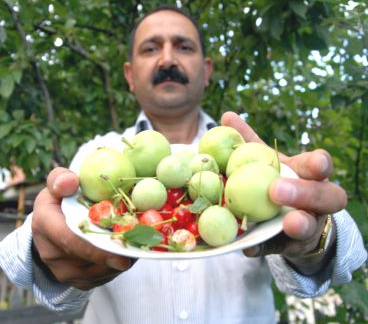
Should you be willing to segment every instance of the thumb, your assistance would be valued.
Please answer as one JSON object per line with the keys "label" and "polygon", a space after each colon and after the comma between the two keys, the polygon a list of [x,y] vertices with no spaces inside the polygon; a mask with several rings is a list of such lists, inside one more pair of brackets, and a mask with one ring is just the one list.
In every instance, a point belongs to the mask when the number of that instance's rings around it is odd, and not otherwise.
{"label": "thumb", "polygon": [[68,169],[59,167],[52,170],[49,174],[47,178],[47,185],[48,189],[52,195],[56,198],[60,198],[73,195],[78,189],[79,185],[79,179],[77,175]]}

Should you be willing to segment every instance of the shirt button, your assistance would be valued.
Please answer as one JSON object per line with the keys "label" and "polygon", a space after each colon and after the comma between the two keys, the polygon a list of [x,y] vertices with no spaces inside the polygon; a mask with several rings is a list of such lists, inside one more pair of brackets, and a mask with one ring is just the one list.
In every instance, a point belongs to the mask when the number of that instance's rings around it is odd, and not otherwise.
{"label": "shirt button", "polygon": [[188,318],[188,314],[187,311],[181,311],[179,315],[180,319],[183,319],[184,320]]}

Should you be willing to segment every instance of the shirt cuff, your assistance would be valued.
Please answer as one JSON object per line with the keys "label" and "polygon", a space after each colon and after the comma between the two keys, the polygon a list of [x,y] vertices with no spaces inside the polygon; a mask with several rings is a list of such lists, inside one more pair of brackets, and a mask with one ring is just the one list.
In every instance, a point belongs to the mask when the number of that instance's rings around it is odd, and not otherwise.
{"label": "shirt cuff", "polygon": [[272,255],[266,256],[271,272],[275,280],[277,286],[282,292],[300,297],[314,297],[325,293],[330,285],[339,285],[351,281],[353,271],[357,270],[365,261],[367,257],[367,252],[364,247],[363,239],[357,226],[349,214],[344,210],[333,215],[334,222],[336,226],[337,241],[336,244],[336,255],[322,271],[315,275],[311,276],[305,276],[300,274],[291,267],[281,255]]}
{"label": "shirt cuff", "polygon": [[69,285],[62,284],[50,278],[48,274],[35,263],[32,257],[32,231],[31,227],[32,221],[32,213],[26,219],[23,225],[11,233],[0,242],[0,266],[7,277],[14,285],[28,289],[33,290],[34,295],[37,302],[51,310],[59,312],[76,312],[82,309],[88,300],[91,292],[81,291]]}

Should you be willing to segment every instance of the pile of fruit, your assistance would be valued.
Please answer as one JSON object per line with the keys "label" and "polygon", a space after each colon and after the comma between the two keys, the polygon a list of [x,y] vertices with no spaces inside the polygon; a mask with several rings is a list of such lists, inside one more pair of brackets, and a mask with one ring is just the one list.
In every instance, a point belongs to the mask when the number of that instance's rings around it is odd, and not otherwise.
{"label": "pile of fruit", "polygon": [[89,208],[89,220],[79,225],[84,232],[92,232],[89,225],[91,223],[108,230],[112,238],[117,239],[122,243],[156,251],[190,251],[221,246],[229,243],[246,230],[248,222],[263,222],[278,215],[282,207],[271,202],[268,196],[268,189],[271,183],[280,176],[280,165],[276,151],[265,145],[257,143],[246,143],[242,137],[235,129],[224,126],[217,126],[208,131],[201,140],[197,152],[185,150],[174,152],[166,138],[161,134],[152,130],[143,131],[135,136],[132,141],[123,140],[126,145],[122,152],[107,147],[99,148],[83,161],[79,172],[81,192],[80,201]]}

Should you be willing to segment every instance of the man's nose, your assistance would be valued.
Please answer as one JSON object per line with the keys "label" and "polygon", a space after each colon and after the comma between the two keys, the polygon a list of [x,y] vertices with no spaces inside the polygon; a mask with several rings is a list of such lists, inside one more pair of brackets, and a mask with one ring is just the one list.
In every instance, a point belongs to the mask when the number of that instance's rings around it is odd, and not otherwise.
{"label": "man's nose", "polygon": [[170,45],[165,45],[162,49],[161,53],[160,60],[159,64],[161,68],[168,68],[172,66],[176,66],[177,64],[176,56],[175,53],[175,49]]}

